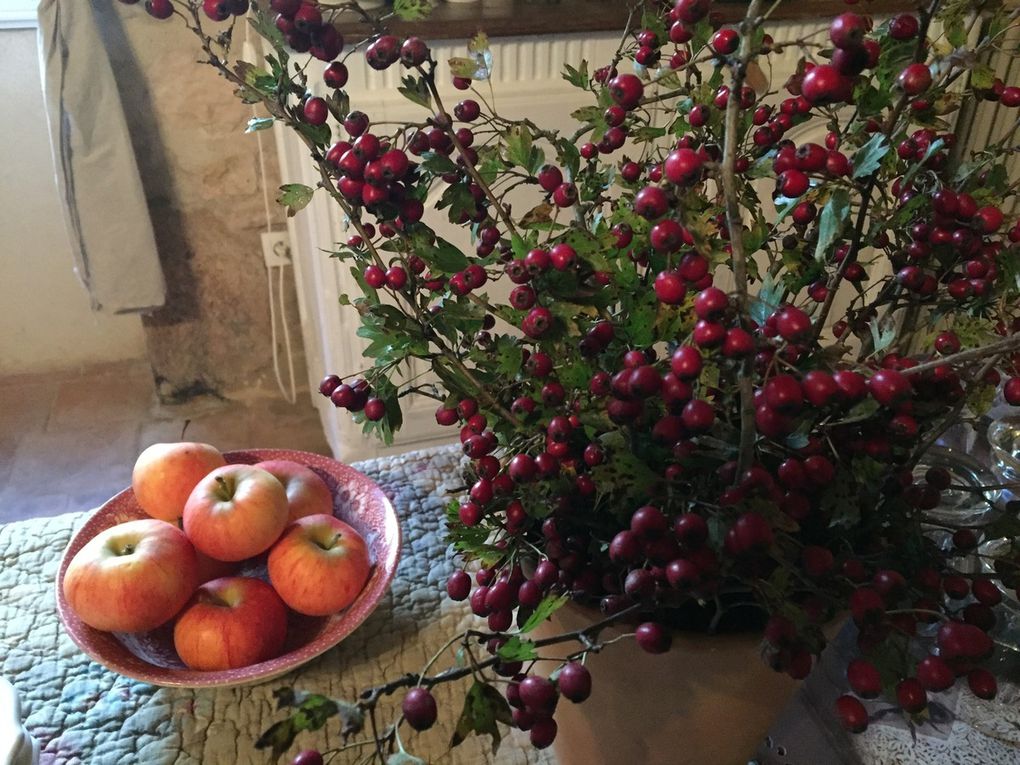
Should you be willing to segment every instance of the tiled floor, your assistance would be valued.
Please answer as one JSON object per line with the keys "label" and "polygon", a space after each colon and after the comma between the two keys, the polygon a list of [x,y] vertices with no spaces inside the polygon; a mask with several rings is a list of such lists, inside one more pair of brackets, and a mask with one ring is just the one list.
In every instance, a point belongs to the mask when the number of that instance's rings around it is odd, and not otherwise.
{"label": "tiled floor", "polygon": [[91,509],[130,484],[131,469],[139,452],[152,443],[177,440],[206,441],[223,450],[262,447],[277,447],[331,454],[316,414],[306,395],[293,406],[280,399],[263,398],[254,403],[202,400],[179,406],[161,406],[156,402],[151,374],[146,363],[130,362],[65,373],[0,378],[0,522]]}

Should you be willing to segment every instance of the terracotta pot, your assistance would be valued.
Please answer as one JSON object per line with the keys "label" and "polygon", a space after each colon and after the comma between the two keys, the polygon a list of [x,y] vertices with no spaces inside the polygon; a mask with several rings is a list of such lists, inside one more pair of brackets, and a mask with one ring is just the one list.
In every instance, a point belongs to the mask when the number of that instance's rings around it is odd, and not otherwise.
{"label": "terracotta pot", "polygon": [[[580,705],[561,699],[555,715],[559,728],[554,747],[559,765],[747,765],[773,723],[799,686],[798,682],[767,667],[760,658],[760,633],[748,633],[710,636],[685,633],[676,633],[669,653],[654,656],[641,650],[632,639],[621,640],[587,659],[593,678],[592,696]],[[581,628],[599,619],[597,612],[568,604],[533,632],[537,639]],[[603,633],[606,639],[630,630],[613,627]]]}

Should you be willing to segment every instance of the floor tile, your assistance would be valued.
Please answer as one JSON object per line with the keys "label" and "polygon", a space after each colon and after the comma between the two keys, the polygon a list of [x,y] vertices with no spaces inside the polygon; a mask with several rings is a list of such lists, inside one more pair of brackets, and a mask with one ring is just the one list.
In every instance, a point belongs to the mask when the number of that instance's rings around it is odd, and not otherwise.
{"label": "floor tile", "polygon": [[15,495],[36,494],[43,490],[47,493],[60,492],[69,495],[85,491],[102,490],[112,494],[128,485],[136,456],[137,424],[132,422],[77,428],[72,431],[50,431],[26,434],[19,442],[12,460],[10,472],[4,488],[0,493],[0,503]]}
{"label": "floor tile", "polygon": [[130,368],[126,370],[109,371],[96,376],[83,376],[63,382],[59,385],[50,416],[46,425],[48,431],[79,428],[108,423],[137,422],[144,418],[155,402],[155,388],[150,372]]}
{"label": "floor tile", "polygon": [[40,378],[35,381],[0,382],[0,438],[14,437],[25,431],[41,430],[45,425],[57,393],[57,386]]}

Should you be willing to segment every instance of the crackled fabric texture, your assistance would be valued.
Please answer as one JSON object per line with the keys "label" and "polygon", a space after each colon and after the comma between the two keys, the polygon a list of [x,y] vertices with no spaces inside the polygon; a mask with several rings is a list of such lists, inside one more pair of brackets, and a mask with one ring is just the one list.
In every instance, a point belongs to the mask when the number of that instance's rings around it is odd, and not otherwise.
{"label": "crackled fabric texture", "polygon": [[[445,598],[445,581],[454,565],[444,540],[443,507],[448,498],[444,483],[456,476],[460,450],[442,448],[360,463],[357,467],[380,484],[393,501],[404,531],[402,558],[389,595],[357,631],[328,653],[281,679],[249,687],[197,691],[155,687],[113,674],[81,653],[62,630],[56,615],[53,588],[61,553],[85,516],[76,513],[0,526],[0,674],[12,681],[21,698],[28,730],[41,742],[41,763],[99,763],[112,765],[219,764],[270,763],[271,755],[252,746],[258,735],[281,717],[275,710],[273,691],[284,684],[338,698],[354,699],[360,690],[423,666],[448,638],[473,619],[468,609]],[[459,708],[450,710],[467,686],[435,690],[442,714],[435,728],[423,734],[403,733],[406,749],[433,763],[553,763],[552,755],[532,750],[521,732],[506,738],[495,758],[474,737],[450,754],[445,754]],[[331,748],[341,746],[338,725],[329,725],[320,732],[300,735],[291,753],[304,747]],[[384,720],[399,705],[399,693],[382,702]],[[355,761],[338,757],[334,763]]]}

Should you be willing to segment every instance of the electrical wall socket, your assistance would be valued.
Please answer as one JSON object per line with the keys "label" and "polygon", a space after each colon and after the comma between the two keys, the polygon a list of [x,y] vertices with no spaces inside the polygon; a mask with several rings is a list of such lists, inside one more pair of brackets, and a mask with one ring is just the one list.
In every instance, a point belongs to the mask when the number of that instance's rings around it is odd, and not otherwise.
{"label": "electrical wall socket", "polygon": [[272,232],[263,232],[261,236],[264,259],[267,267],[282,266],[291,266],[291,258],[288,231],[274,231]]}

